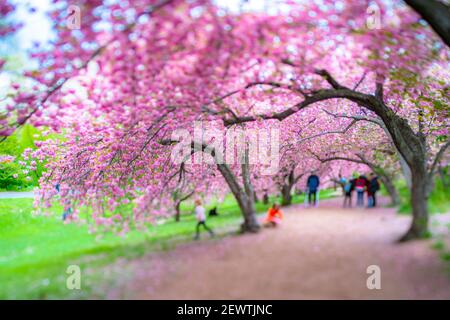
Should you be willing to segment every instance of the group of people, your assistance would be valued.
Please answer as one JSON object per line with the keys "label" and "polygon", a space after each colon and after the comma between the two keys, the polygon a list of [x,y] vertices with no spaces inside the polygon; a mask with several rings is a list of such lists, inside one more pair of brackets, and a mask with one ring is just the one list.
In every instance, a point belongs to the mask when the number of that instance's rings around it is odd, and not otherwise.
{"label": "group of people", "polygon": [[[368,207],[376,207],[376,192],[380,189],[380,185],[376,176],[371,172],[368,179],[365,175],[359,175],[357,178],[347,179],[339,175],[339,182],[342,186],[344,191],[344,207],[351,207],[352,201],[352,194],[356,189],[357,195],[357,206],[362,207],[364,206],[364,193],[367,192],[368,202]],[[205,209],[202,205],[201,199],[195,200],[195,206],[194,211],[197,222],[195,239],[199,239],[200,233],[200,227],[202,227],[209,232],[210,236],[214,238],[214,231],[207,226]],[[317,206],[318,200],[318,192],[320,183],[320,179],[313,170],[307,180],[308,205],[313,206]],[[283,218],[283,215],[278,204],[274,203],[268,211],[263,223],[264,227],[274,227],[280,224]],[[69,205],[63,212],[63,220],[65,220],[72,214],[72,209]],[[217,215],[216,208],[214,208],[212,214],[210,211],[210,215]],[[58,192],[60,191],[60,186],[58,183],[55,187]]]}
{"label": "group of people", "polygon": [[376,207],[376,194],[379,189],[380,191],[380,184],[377,177],[374,173],[370,173],[368,178],[364,175],[360,175],[351,179],[347,179],[340,175],[339,183],[342,185],[344,193],[344,200],[343,207],[351,207],[352,203],[352,192],[356,190],[357,196],[356,206],[360,207],[364,207],[364,194],[367,193],[367,204],[368,208],[372,208]]}
{"label": "group of people", "polygon": [[[378,178],[374,173],[370,173],[368,177],[361,175],[348,179],[339,174],[339,183],[342,185],[344,193],[344,200],[343,207],[352,207],[352,195],[355,190],[357,194],[357,200],[356,204],[359,208],[364,206],[364,194],[367,193],[367,199],[368,207],[372,208],[376,206],[376,194],[380,187],[380,183],[378,182]],[[313,171],[307,180],[308,206],[317,206],[318,200],[318,193],[320,182],[320,180],[316,173]],[[200,227],[202,227],[213,237],[214,233],[206,224],[206,218],[205,209],[202,205],[200,200],[195,200],[195,214],[197,221],[195,239],[199,239],[200,231]],[[275,227],[280,224],[283,218],[283,214],[278,204],[274,203],[268,211],[263,223],[263,227]]]}

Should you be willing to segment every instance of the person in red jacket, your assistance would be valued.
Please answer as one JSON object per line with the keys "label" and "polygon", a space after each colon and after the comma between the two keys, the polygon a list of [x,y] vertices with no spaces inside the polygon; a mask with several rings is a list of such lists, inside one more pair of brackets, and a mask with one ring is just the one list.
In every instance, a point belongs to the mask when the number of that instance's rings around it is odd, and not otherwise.
{"label": "person in red jacket", "polygon": [[283,215],[280,209],[278,204],[274,203],[272,207],[269,209],[263,225],[266,227],[275,227],[280,224],[283,218]]}
{"label": "person in red jacket", "polygon": [[367,179],[362,175],[361,175],[356,179],[355,184],[355,189],[357,193],[357,203],[356,203],[358,207],[363,207],[364,205],[364,194],[367,187]]}

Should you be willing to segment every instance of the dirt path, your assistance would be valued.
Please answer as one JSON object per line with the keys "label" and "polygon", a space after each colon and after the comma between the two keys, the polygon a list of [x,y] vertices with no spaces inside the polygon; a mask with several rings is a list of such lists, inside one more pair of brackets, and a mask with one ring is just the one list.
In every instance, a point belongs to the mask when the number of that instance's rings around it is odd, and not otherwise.
{"label": "dirt path", "polygon": [[[172,299],[366,299],[374,298],[398,299],[450,299],[450,280],[444,264],[435,250],[431,249],[432,241],[416,241],[404,244],[394,244],[395,240],[408,228],[409,217],[395,215],[394,209],[339,209],[340,198],[321,203],[320,208],[308,209],[298,206],[285,209],[285,222],[278,229],[266,230],[255,235],[246,235],[180,245],[176,249],[165,252],[150,254],[141,259],[123,264],[123,274],[128,274],[127,280],[109,293],[109,298]],[[370,265],[378,265],[381,269],[381,290],[369,290],[366,285],[367,275],[366,268]]]}

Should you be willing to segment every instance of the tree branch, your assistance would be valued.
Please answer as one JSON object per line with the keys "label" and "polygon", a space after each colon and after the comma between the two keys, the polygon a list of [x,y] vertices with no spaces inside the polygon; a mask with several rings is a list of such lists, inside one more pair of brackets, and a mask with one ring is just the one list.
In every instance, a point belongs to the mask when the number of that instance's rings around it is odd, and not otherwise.
{"label": "tree branch", "polygon": [[431,167],[429,171],[429,174],[430,180],[434,174],[435,171],[438,164],[441,160],[441,159],[444,155],[446,150],[450,145],[450,141],[447,141],[440,149],[436,155]]}
{"label": "tree branch", "polygon": [[364,160],[345,157],[336,156],[332,157],[324,158],[320,158],[318,155],[314,154],[313,154],[317,159],[319,161],[323,163],[333,161],[346,161],[363,164],[367,164],[363,161]]}
{"label": "tree branch", "polygon": [[367,72],[365,71],[360,79],[355,85],[353,88],[353,90],[356,90],[359,86],[364,80],[367,74]]}
{"label": "tree branch", "polygon": [[334,89],[349,89],[339,83],[336,79],[334,79],[328,71],[324,69],[316,69],[315,72],[315,74],[319,75],[325,79]]}
{"label": "tree branch", "polygon": [[385,129],[385,127],[381,119],[377,118],[364,116],[356,115],[351,115],[339,114],[333,113],[325,109],[322,109],[322,112],[323,111],[329,115],[330,115],[336,118],[345,118],[352,119],[356,121],[365,121],[370,122],[376,124],[384,129]]}
{"label": "tree branch", "polygon": [[312,95],[308,96],[302,101],[283,111],[269,114],[262,114],[254,116],[247,116],[237,117],[233,119],[223,119],[225,126],[230,126],[236,124],[255,121],[259,119],[267,120],[274,119],[281,121],[290,116],[314,103],[336,98],[343,98],[357,103],[373,111],[373,104],[370,100],[374,97],[366,94],[365,94],[345,88],[339,89],[324,89],[316,92]]}
{"label": "tree branch", "polygon": [[354,124],[357,123],[357,120],[353,120],[347,127],[342,130],[330,131],[323,132],[318,134],[307,137],[302,139],[298,141],[298,143],[302,143],[302,142],[316,138],[324,135],[335,134],[343,134],[347,133]]}
{"label": "tree branch", "polygon": [[384,87],[382,82],[377,82],[376,85],[375,96],[382,101],[383,101],[384,97]]}

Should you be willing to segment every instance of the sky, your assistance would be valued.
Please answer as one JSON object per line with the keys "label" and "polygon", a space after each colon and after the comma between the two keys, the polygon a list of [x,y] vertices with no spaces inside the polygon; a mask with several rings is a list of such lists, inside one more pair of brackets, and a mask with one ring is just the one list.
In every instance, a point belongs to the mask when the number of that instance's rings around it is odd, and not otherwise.
{"label": "sky", "polygon": [[[25,50],[30,49],[35,41],[40,42],[47,42],[51,37],[51,24],[49,20],[45,15],[45,13],[50,7],[51,0],[13,0],[12,2],[17,5],[17,10],[15,19],[23,23],[23,28],[19,30],[16,38],[20,48]],[[37,10],[33,13],[30,13],[30,8],[34,8]]]}

